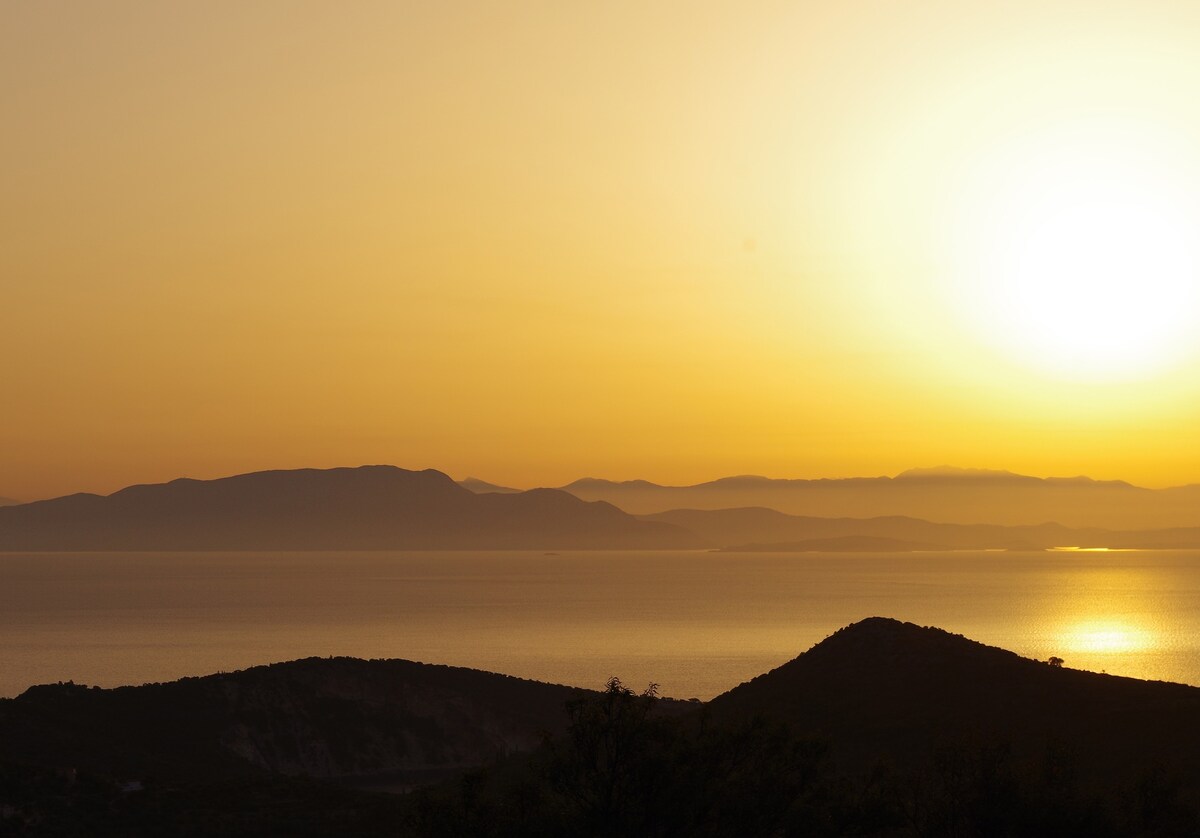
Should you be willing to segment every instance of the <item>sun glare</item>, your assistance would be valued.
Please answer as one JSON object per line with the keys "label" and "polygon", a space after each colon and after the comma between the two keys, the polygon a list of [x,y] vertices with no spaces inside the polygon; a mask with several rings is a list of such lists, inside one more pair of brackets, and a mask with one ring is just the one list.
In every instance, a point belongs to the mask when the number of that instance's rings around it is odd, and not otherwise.
{"label": "sun glare", "polygon": [[1074,625],[1065,632],[1063,639],[1064,647],[1070,652],[1106,654],[1120,654],[1144,650],[1154,645],[1153,638],[1144,630],[1119,620],[1091,620]]}
{"label": "sun glare", "polygon": [[1009,356],[1052,375],[1089,379],[1126,378],[1145,374],[1183,358],[1191,341],[1198,300],[1196,232],[1200,227],[1200,216],[1167,161],[1156,158],[1151,149],[1105,145],[1103,134],[1042,138],[1042,147],[1019,146],[987,164],[986,185],[971,198],[970,228],[955,274],[956,293],[986,341]]}

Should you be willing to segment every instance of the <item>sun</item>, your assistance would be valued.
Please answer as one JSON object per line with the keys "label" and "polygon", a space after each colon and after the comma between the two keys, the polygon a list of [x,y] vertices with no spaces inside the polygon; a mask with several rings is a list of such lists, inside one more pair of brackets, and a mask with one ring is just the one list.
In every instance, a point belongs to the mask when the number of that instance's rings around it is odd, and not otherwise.
{"label": "sun", "polygon": [[1014,360],[1053,375],[1087,379],[1124,378],[1146,374],[1184,357],[1192,340],[1200,295],[1197,244],[1200,232],[1200,213],[1169,162],[1149,150],[1107,141],[1103,133],[1041,138],[1041,146],[1022,144],[979,164],[987,170],[966,206],[969,232],[959,243],[952,290],[984,341]]}

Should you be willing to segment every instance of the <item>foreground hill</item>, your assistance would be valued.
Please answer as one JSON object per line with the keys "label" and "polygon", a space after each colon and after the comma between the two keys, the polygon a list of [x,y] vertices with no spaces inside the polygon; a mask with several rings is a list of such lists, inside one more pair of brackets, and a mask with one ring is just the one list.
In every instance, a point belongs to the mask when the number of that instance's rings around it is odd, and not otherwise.
{"label": "foreground hill", "polygon": [[940,468],[908,471],[895,476],[836,479],[792,480],[752,476],[730,477],[690,486],[664,486],[639,480],[622,482],[592,479],[579,480],[561,488],[585,500],[606,500],[633,514],[646,515],[677,509],[718,509],[762,507],[790,514],[825,518],[899,516],[963,524],[1037,525],[1052,521],[1071,527],[1101,527],[1113,529],[1147,529],[1200,526],[1200,485],[1157,490],[1138,487],[1121,481],[1098,481],[1087,478],[1038,478],[1006,472]]}
{"label": "foreground hill", "polygon": [[[0,700],[0,829],[4,834],[237,835],[440,835],[727,836],[1179,836],[1200,834],[1200,689],[1062,669],[930,628],[874,617],[843,629],[794,660],[701,706],[637,694],[613,678],[603,692],[576,690],[479,672],[398,661],[312,659],[160,685],[103,690],[61,684],[31,689],[16,699]],[[346,779],[387,775],[396,787],[436,778],[459,767],[471,770],[397,798],[347,787]]]}
{"label": "foreground hill", "polygon": [[884,761],[895,764],[930,762],[939,748],[966,743],[1003,743],[1018,761],[1041,760],[1049,747],[1068,751],[1077,770],[1093,779],[1132,781],[1152,770],[1165,770],[1200,790],[1200,688],[1160,682],[1151,682],[1055,667],[939,630],[873,617],[843,629],[790,662],[710,701],[712,715],[726,721],[758,715],[790,723],[800,732],[832,742],[835,757],[852,766]]}
{"label": "foreground hill", "polygon": [[409,471],[389,465],[321,470],[267,471],[207,481],[181,479],[164,484],[132,486],[108,496],[81,494],[0,509],[0,550],[113,550],[526,549],[676,548],[698,546],[698,538],[667,523],[640,521],[605,502],[585,502],[563,491],[544,489],[508,494],[475,494],[436,470]]}
{"label": "foreground hill", "polygon": [[398,781],[426,780],[460,769],[484,764],[510,751],[530,749],[567,725],[565,702],[587,691],[472,670],[397,660],[311,659],[167,683],[109,689],[63,684],[34,687],[14,699],[0,699],[0,739],[3,759],[22,764],[74,768],[128,778],[176,781],[273,774],[334,778],[362,778],[386,774]]}

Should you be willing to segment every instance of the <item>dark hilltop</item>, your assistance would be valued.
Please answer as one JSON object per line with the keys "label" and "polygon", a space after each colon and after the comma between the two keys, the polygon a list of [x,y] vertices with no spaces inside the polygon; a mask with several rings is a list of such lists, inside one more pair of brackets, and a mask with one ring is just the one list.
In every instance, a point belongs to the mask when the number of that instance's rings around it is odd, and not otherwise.
{"label": "dark hilltop", "polygon": [[1009,835],[1193,835],[1200,826],[1200,688],[1083,672],[1028,659],[933,628],[874,617],[846,627],[790,662],[706,703],[669,701],[611,679],[602,690],[581,690],[468,670],[388,660],[312,659],[163,684],[105,690],[70,684],[36,686],[15,699],[0,700],[0,824],[7,834],[327,834],[331,830],[367,835],[789,835],[960,836]]}

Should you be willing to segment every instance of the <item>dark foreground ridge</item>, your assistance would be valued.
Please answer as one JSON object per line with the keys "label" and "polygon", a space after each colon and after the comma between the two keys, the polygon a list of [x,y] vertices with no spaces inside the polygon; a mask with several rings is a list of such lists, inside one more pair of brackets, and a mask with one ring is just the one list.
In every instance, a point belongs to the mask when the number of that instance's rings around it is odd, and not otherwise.
{"label": "dark foreground ridge", "polygon": [[637,520],[606,502],[586,502],[559,490],[537,489],[523,492],[476,494],[436,470],[408,471],[390,465],[321,470],[267,471],[207,481],[181,479],[163,484],[132,486],[108,496],[81,494],[0,509],[0,550],[313,550],[336,549],[633,549],[701,547],[699,538],[670,524]]}
{"label": "dark foreground ridge", "polygon": [[1056,667],[936,629],[877,617],[849,625],[790,662],[712,700],[710,709],[716,718],[747,718],[757,714],[777,719],[834,743],[835,758],[859,766],[881,757],[903,764],[928,759],[938,747],[954,742],[1005,741],[1015,756],[1034,760],[1053,741],[1070,746],[1083,773],[1110,777],[1145,769],[1148,758],[1200,780],[1200,688],[1163,682],[1152,682]]}
{"label": "dark foreground ridge", "polygon": [[67,683],[32,687],[16,699],[0,699],[0,735],[6,759],[49,766],[70,767],[128,777],[183,781],[273,774],[327,778],[365,778],[388,776],[403,784],[486,763],[510,751],[530,749],[566,726],[565,702],[585,691],[474,670],[397,660],[313,658],[160,684],[104,689]]}
{"label": "dark foreground ridge", "polygon": [[[1085,836],[1200,835],[1200,688],[1075,671],[1034,661],[939,630],[872,617],[841,630],[797,658],[702,705],[639,694],[614,679],[599,693],[474,671],[399,661],[312,659],[163,684],[105,690],[66,684],[38,687],[0,703],[0,834],[449,835],[670,835]],[[368,790],[421,788],[402,796]]]}

